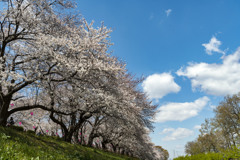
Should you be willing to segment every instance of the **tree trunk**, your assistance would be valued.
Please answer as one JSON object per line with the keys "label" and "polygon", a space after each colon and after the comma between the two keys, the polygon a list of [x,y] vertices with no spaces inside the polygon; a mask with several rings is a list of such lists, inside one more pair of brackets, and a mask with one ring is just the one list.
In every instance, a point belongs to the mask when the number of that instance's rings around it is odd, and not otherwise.
{"label": "tree trunk", "polygon": [[71,143],[72,138],[72,134],[67,134],[65,135],[64,136],[64,140],[67,142]]}
{"label": "tree trunk", "polygon": [[11,97],[3,97],[3,101],[0,101],[0,126],[6,126],[8,117],[9,117],[8,109],[11,101]]}
{"label": "tree trunk", "polygon": [[73,137],[74,135],[74,139],[77,144],[80,144],[79,137],[78,132],[79,134],[79,129],[75,131]]}
{"label": "tree trunk", "polygon": [[117,149],[117,145],[115,145],[112,143],[111,143],[113,151],[114,152],[116,153]]}
{"label": "tree trunk", "polygon": [[95,128],[93,127],[89,135],[88,141],[87,145],[91,147],[93,142],[93,139],[98,136],[100,135],[93,133],[95,132]]}
{"label": "tree trunk", "polygon": [[125,149],[121,148],[120,153],[121,154],[123,155],[125,151],[123,150]]}
{"label": "tree trunk", "polygon": [[106,144],[105,142],[102,142],[102,149],[105,150],[107,149]]}
{"label": "tree trunk", "polygon": [[66,130],[65,132],[64,139],[66,142],[70,142],[70,144],[73,136],[74,131],[73,133],[72,129],[71,131],[68,131]]}
{"label": "tree trunk", "polygon": [[87,144],[87,146],[90,146],[91,148],[93,141],[94,137],[92,136],[94,135],[90,134],[89,137]]}

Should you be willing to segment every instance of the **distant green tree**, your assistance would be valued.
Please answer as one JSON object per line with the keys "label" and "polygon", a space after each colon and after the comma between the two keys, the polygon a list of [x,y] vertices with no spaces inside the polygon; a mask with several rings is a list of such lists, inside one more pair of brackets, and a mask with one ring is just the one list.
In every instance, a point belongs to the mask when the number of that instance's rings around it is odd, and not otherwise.
{"label": "distant green tree", "polygon": [[232,146],[236,146],[240,144],[240,99],[240,93],[232,96],[226,96],[225,98],[214,111],[215,112],[215,116],[213,120],[214,123],[213,124],[215,128],[217,128],[222,131],[223,136],[225,137],[226,143],[226,147],[229,148]]}
{"label": "distant green tree", "polygon": [[204,123],[201,125],[200,134],[196,140],[191,142],[188,142],[185,146],[185,150],[186,154],[191,155],[195,155],[203,153],[220,153],[224,151],[225,150],[230,150],[230,151],[240,145],[240,93],[230,96],[226,96],[222,102],[218,105],[216,109],[214,109],[215,117],[211,119],[206,119]]}

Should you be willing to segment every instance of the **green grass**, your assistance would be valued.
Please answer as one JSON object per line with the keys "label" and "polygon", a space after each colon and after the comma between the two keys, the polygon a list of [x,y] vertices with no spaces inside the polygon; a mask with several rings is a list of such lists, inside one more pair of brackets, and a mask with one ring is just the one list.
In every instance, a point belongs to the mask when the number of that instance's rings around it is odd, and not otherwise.
{"label": "green grass", "polygon": [[230,150],[224,150],[218,153],[211,153],[213,152],[198,154],[190,156],[186,155],[188,156],[181,156],[173,159],[176,160],[229,160],[230,158],[234,160],[239,160],[240,158],[240,149],[235,147]]}
{"label": "green grass", "polygon": [[43,136],[38,136],[33,133],[29,132],[25,132],[11,128],[6,128],[0,127],[0,160],[138,160],[135,158],[133,158],[108,152],[93,148],[84,146],[71,144],[63,141],[57,137]]}

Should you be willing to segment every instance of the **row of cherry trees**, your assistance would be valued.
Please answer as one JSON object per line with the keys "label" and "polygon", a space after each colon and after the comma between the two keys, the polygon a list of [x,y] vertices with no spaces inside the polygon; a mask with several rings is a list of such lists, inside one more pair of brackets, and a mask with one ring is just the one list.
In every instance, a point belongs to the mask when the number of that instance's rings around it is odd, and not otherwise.
{"label": "row of cherry trees", "polygon": [[[0,125],[6,126],[7,122],[10,117],[14,117],[15,122],[25,126],[28,129],[33,129],[45,133],[62,136],[65,141],[99,147],[117,152],[139,157],[142,159],[153,159],[160,158],[161,154],[157,153],[149,137],[149,133],[153,128],[151,120],[154,115],[156,107],[149,102],[144,94],[137,88],[142,79],[137,79],[128,74],[124,64],[115,57],[108,53],[108,49],[111,44],[109,38],[111,30],[102,25],[97,28],[93,28],[93,23],[89,24],[82,18],[78,15],[72,13],[71,10],[75,5],[72,1],[62,0],[1,0],[0,2],[3,8],[0,12]],[[68,10],[63,12],[63,8]]]}

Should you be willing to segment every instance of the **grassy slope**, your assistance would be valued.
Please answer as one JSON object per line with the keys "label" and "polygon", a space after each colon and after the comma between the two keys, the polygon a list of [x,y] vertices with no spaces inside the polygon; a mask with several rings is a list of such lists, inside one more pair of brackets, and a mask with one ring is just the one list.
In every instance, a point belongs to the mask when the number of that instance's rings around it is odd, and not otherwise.
{"label": "grassy slope", "polygon": [[106,152],[96,149],[79,145],[74,145],[63,141],[55,137],[43,136],[38,136],[32,133],[23,132],[15,130],[16,129],[6,128],[0,127],[0,160],[5,160],[7,159],[12,160],[16,159],[36,160],[40,159],[47,160],[64,160],[62,159],[77,160],[79,159],[84,160],[126,160],[124,159],[132,160],[137,159],[115,154],[114,153]]}
{"label": "grassy slope", "polygon": [[240,149],[236,148],[232,148],[231,150],[224,150],[220,152],[216,153],[210,152],[211,153],[206,153],[198,154],[190,156],[186,155],[188,156],[181,156],[173,159],[176,160],[230,160],[228,159],[235,160],[240,160]]}

